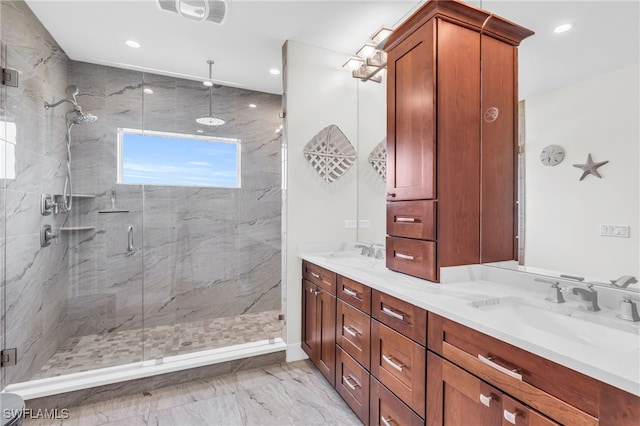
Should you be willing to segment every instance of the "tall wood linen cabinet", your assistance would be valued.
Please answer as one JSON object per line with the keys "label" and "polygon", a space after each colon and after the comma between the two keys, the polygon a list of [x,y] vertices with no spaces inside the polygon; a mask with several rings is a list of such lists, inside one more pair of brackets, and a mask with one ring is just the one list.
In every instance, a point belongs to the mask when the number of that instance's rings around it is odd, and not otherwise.
{"label": "tall wood linen cabinet", "polygon": [[533,32],[483,10],[452,0],[430,0],[396,29],[386,43],[387,68],[387,268],[432,281],[439,281],[439,267],[516,259],[517,93],[517,45]]}

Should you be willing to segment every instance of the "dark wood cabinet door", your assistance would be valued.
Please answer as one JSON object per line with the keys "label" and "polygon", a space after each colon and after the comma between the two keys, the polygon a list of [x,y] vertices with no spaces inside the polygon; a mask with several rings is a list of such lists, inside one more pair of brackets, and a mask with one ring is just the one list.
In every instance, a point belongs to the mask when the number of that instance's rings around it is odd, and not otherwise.
{"label": "dark wood cabinet door", "polygon": [[481,262],[494,262],[515,259],[514,243],[516,224],[516,216],[517,139],[517,47],[484,35],[481,40],[482,44],[481,55],[482,66],[481,75],[482,84],[481,129],[481,204],[482,208],[481,221]]}
{"label": "dark wood cabinet door", "polygon": [[427,425],[436,426],[458,426],[479,425],[486,426],[501,425],[502,411],[502,393],[479,379],[451,363],[430,352],[427,357]]}
{"label": "dark wood cabinet door", "polygon": [[312,362],[316,363],[318,355],[318,333],[316,285],[307,280],[302,279],[302,327],[301,345],[304,352],[308,355]]}
{"label": "dark wood cabinet door", "polygon": [[371,320],[371,374],[375,377],[421,417],[425,417],[425,408],[426,352],[425,348],[399,333],[375,320]]}
{"label": "dark wood cabinet door", "polygon": [[370,317],[366,314],[341,300],[337,300],[336,330],[336,342],[344,351],[350,355],[366,369],[368,370],[370,366]]}
{"label": "dark wood cabinet door", "polygon": [[336,382],[335,387],[338,392],[363,423],[365,425],[369,423],[369,404],[370,392],[369,394],[370,379],[369,372],[364,368],[344,351],[338,347],[336,350]]}
{"label": "dark wood cabinet door", "polygon": [[438,170],[438,261],[439,267],[478,263],[480,256],[480,110],[480,56],[479,52],[480,36],[474,30],[443,20],[438,20],[438,86],[437,90],[438,126],[437,134],[438,142],[437,154]]}
{"label": "dark wood cabinet door", "polygon": [[336,311],[336,298],[332,295],[320,289],[317,295],[317,303],[316,312],[319,326],[318,331],[318,353],[316,363],[318,368],[332,385],[335,385],[335,362],[336,342],[335,333]]}
{"label": "dark wood cabinet door", "polygon": [[370,391],[370,417],[369,426],[424,426],[424,420],[420,417],[375,378],[371,376]]}
{"label": "dark wood cabinet door", "polygon": [[387,201],[405,200],[432,199],[436,197],[435,175],[436,171],[435,146],[435,96],[434,22],[430,21],[417,30],[388,53],[387,69],[388,74],[387,81],[387,197]]}

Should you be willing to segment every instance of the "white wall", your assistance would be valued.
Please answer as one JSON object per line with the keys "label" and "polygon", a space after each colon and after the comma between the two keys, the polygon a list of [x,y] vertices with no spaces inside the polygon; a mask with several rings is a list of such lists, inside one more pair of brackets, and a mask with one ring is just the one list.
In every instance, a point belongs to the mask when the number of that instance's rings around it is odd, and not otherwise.
{"label": "white wall", "polygon": [[339,181],[327,183],[318,175],[304,157],[303,148],[320,130],[331,124],[336,124],[355,147],[357,140],[357,81],[342,68],[346,55],[295,42],[288,41],[285,50],[285,109],[286,113],[284,135],[287,153],[286,168],[285,223],[286,255],[286,281],[285,286],[286,326],[285,337],[290,349],[287,355],[288,360],[295,360],[300,341],[301,293],[301,262],[297,257],[298,243],[321,242],[355,242],[357,229],[345,229],[344,220],[357,218],[357,173],[355,164]]}
{"label": "white wall", "polygon": [[[638,276],[640,261],[640,210],[639,206],[640,190],[639,168],[640,160],[639,65],[635,65],[526,100],[526,240],[525,265],[573,274],[611,279],[628,274]],[[543,166],[539,160],[540,150],[550,144],[558,144],[566,150],[565,161],[554,167]],[[600,237],[600,224],[631,225],[631,238]],[[602,179],[590,175],[579,182],[582,171],[572,165],[585,163],[590,152],[594,162],[610,161],[599,169]]]}

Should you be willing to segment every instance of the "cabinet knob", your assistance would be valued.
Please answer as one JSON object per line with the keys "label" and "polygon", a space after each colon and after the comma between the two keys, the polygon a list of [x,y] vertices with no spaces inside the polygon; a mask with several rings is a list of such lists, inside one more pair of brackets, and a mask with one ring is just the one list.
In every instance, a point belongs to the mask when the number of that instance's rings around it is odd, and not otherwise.
{"label": "cabinet knob", "polygon": [[387,197],[396,197],[396,193],[388,192],[387,193]]}
{"label": "cabinet knob", "polygon": [[493,398],[492,396],[485,396],[485,395],[481,393],[479,397],[480,401],[484,406],[489,407],[491,406],[491,402]]}
{"label": "cabinet knob", "polygon": [[516,418],[518,414],[518,412],[517,411],[512,413],[505,409],[503,415],[505,420],[506,420],[510,423],[515,425],[516,423]]}
{"label": "cabinet knob", "polygon": [[383,416],[381,416],[381,423],[385,426],[393,426],[390,424],[394,421],[390,418],[387,419]]}

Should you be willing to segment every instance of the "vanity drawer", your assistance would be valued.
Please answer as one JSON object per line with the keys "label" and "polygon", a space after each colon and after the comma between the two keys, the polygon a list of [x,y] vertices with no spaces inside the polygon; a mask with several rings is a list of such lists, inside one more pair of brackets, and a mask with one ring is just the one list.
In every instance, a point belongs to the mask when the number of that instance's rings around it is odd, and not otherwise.
{"label": "vanity drawer", "polygon": [[411,239],[387,236],[386,241],[386,265],[389,269],[431,281],[438,281],[438,270],[436,262],[436,243],[432,241],[415,240]]}
{"label": "vanity drawer", "polygon": [[337,306],[336,335],[336,343],[369,371],[370,365],[370,317],[341,300],[338,300]]}
{"label": "vanity drawer", "polygon": [[432,200],[428,201],[399,201],[387,203],[387,234],[395,236],[426,240],[436,240],[436,202]]}
{"label": "vanity drawer", "polygon": [[429,349],[441,355],[445,358],[490,384],[516,398],[561,424],[582,425],[598,425],[599,388],[597,380],[464,326],[429,312],[429,329],[428,340]]}
{"label": "vanity drawer", "polygon": [[336,273],[303,260],[302,269],[303,278],[318,286],[334,296],[336,295]]}
{"label": "vanity drawer", "polygon": [[405,404],[373,377],[371,377],[370,392],[370,420],[369,425],[374,426],[424,426],[425,422]]}
{"label": "vanity drawer", "polygon": [[375,377],[420,416],[424,418],[425,408],[426,349],[418,344],[388,327],[372,319],[371,324],[371,374]]}
{"label": "vanity drawer", "polygon": [[338,298],[343,300],[352,306],[370,315],[371,311],[371,291],[370,287],[342,276],[338,275],[337,278],[337,294]]}
{"label": "vanity drawer", "polygon": [[336,389],[349,406],[365,425],[369,422],[369,399],[370,395],[369,390],[370,379],[369,372],[366,370],[345,352],[337,347],[336,356]]}
{"label": "vanity drawer", "polygon": [[423,309],[404,301],[376,290],[372,290],[372,317],[405,336],[410,338],[426,347],[427,335],[427,312]]}

